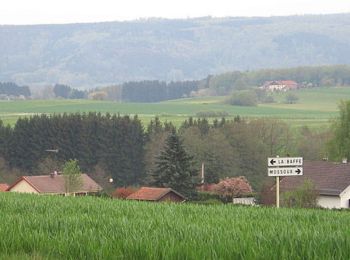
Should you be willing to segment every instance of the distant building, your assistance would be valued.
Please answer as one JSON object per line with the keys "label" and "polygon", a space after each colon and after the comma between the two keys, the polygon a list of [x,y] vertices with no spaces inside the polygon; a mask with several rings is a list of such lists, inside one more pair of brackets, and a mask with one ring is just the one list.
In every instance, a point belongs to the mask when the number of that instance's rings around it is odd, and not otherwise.
{"label": "distant building", "polygon": [[0,192],[4,192],[8,190],[7,189],[9,188],[9,185],[5,183],[0,183]]}
{"label": "distant building", "polygon": [[[10,186],[7,190],[11,192],[28,193],[42,194],[65,195],[67,194],[65,187],[65,179],[63,175],[51,174],[52,175],[28,176],[23,176]],[[86,174],[81,174],[82,185],[75,191],[69,193],[75,195],[85,195],[90,194],[97,193],[102,190],[102,187],[98,184]]]}
{"label": "distant building", "polygon": [[[295,190],[298,187],[302,186],[306,180],[310,180],[314,185],[318,194],[318,198],[317,202],[320,207],[327,208],[350,208],[350,164],[346,163],[337,163],[326,161],[304,161],[303,170],[303,176],[293,176],[283,177],[280,181],[280,191],[282,192]],[[271,191],[275,192],[275,186]]]}
{"label": "distant building", "polygon": [[172,201],[170,202],[183,202],[187,199],[185,197],[176,191],[170,188],[161,188],[145,187],[141,187],[139,190],[132,194],[127,197],[128,200],[151,201],[156,202]]}
{"label": "distant building", "polygon": [[299,87],[298,83],[294,81],[290,80],[283,80],[281,81],[268,81],[263,84],[260,88],[265,90],[273,92],[274,91],[286,91],[298,89]]}

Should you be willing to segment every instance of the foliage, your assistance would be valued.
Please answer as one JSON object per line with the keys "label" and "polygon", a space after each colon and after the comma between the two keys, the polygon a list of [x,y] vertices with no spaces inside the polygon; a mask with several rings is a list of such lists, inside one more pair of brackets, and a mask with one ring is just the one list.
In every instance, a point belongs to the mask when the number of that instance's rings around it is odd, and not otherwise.
{"label": "foliage", "polygon": [[255,92],[250,90],[243,90],[245,91],[241,91],[233,93],[231,97],[227,100],[228,104],[239,106],[256,106],[258,101],[257,96]]}
{"label": "foliage", "polygon": [[56,97],[59,97],[69,99],[81,99],[86,98],[86,93],[85,91],[81,91],[70,87],[70,86],[59,84],[55,84],[53,91]]}
{"label": "foliage", "polygon": [[184,81],[172,82],[168,83],[154,80],[154,81],[127,82],[122,85],[122,100],[132,102],[156,102],[164,100],[175,99],[181,98],[189,96],[191,92],[198,90],[198,86],[201,81]]}
{"label": "foliage", "polygon": [[82,183],[81,171],[77,160],[70,160],[66,162],[65,162],[62,173],[64,178],[65,183],[65,191],[66,193],[70,193],[78,191],[81,189]]}
{"label": "foliage", "polygon": [[200,111],[196,113],[196,117],[202,118],[213,117],[218,117],[220,118],[229,116],[229,113],[225,111]]}
{"label": "foliage", "polygon": [[249,183],[245,177],[244,176],[240,176],[240,177],[227,178],[223,180],[222,180],[216,185],[215,186],[215,192],[221,196],[227,201],[232,201],[233,198],[245,196],[251,194],[253,190],[252,189]]}
{"label": "foliage", "polygon": [[196,184],[194,179],[195,173],[192,167],[192,157],[188,155],[183,146],[183,144],[176,132],[172,130],[172,132],[167,138],[165,142],[165,146],[159,157],[157,158],[156,167],[155,171],[152,174],[154,182],[152,184],[157,187],[169,187],[175,190],[188,197],[192,197],[195,192],[195,186]]}
{"label": "foliage", "polygon": [[0,195],[1,215],[0,229],[4,235],[0,240],[0,259],[65,259],[191,259],[350,259],[350,246],[348,225],[350,221],[350,212],[325,210],[289,209],[276,209],[261,207],[234,207],[227,205],[202,205],[166,203],[142,203],[133,201],[115,200],[92,197],[76,197],[42,196],[25,194],[5,193]]}
{"label": "foliage", "polygon": [[302,185],[298,187],[293,191],[288,191],[283,193],[282,196],[282,205],[288,207],[309,208],[313,208],[317,207],[317,200],[318,194],[314,185],[311,180],[306,180]]}
{"label": "foliage", "polygon": [[299,99],[299,97],[294,93],[289,93],[286,95],[285,102],[288,104],[295,104]]}
{"label": "foliage", "polygon": [[350,158],[350,100],[346,101],[341,101],[339,105],[339,117],[334,121],[333,126],[333,130],[334,134],[333,138],[329,141],[329,157],[334,160],[339,160],[343,158]]}
{"label": "foliage", "polygon": [[0,82],[0,94],[7,95],[19,96],[22,95],[26,97],[29,97],[31,94],[31,92],[28,86],[19,86],[16,84],[12,82]]}
{"label": "foliage", "polygon": [[3,141],[6,145],[2,156],[10,163],[10,166],[19,168],[33,174],[37,168],[38,164],[44,160],[47,156],[46,150],[54,147],[59,149],[56,160],[58,161],[66,161],[74,158],[78,159],[83,171],[92,171],[98,163],[108,175],[114,179],[120,185],[125,185],[136,184],[141,181],[144,176],[144,145],[145,139],[143,127],[141,123],[136,116],[132,120],[129,116],[111,115],[109,114],[103,115],[95,113],[87,114],[66,114],[49,116],[47,115],[38,115],[28,118],[19,119],[13,129],[5,127],[0,125],[0,145]]}
{"label": "foliage", "polygon": [[137,189],[133,187],[120,187],[122,188],[117,188],[112,194],[113,197],[120,199],[125,199],[130,195],[137,191]]}

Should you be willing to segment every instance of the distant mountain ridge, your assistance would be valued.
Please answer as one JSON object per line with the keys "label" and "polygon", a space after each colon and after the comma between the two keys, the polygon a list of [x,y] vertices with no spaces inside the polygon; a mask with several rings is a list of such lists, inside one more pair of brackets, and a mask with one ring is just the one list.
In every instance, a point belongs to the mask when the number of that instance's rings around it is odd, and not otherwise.
{"label": "distant mountain ridge", "polygon": [[209,74],[215,74],[236,70],[252,70],[262,68],[281,68],[310,65],[350,64],[350,14],[338,14],[336,15],[314,15],[264,18],[213,18],[207,17],[183,20],[153,19],[124,22],[113,22],[82,24],[14,26],[0,26],[0,82],[11,81],[24,85],[67,84],[74,87],[92,87],[129,81],[152,80],[178,81],[204,78]]}

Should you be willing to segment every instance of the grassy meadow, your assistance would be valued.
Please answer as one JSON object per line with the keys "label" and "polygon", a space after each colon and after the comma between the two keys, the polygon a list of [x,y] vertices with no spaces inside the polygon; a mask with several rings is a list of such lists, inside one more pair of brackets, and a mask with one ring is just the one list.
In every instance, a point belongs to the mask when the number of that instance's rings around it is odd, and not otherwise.
{"label": "grassy meadow", "polygon": [[0,240],[0,259],[7,259],[350,259],[350,229],[346,228],[350,220],[349,212],[340,211],[249,207],[226,205],[205,205],[137,202],[88,197],[67,197],[6,193],[0,193],[0,229],[2,236]]}
{"label": "grassy meadow", "polygon": [[159,116],[162,121],[170,121],[178,125],[183,121],[190,116],[194,116],[199,112],[213,111],[229,113],[228,119],[238,115],[242,117],[251,118],[270,117],[285,120],[294,126],[307,125],[313,127],[321,127],[329,125],[330,120],[336,117],[338,113],[338,104],[341,99],[350,99],[350,88],[334,88],[324,88],[306,89],[295,92],[299,98],[297,104],[285,104],[284,100],[286,93],[275,93],[274,97],[277,102],[269,104],[260,104],[255,107],[250,107],[232,106],[224,103],[225,97],[195,98],[191,98],[168,101],[156,103],[122,103],[103,101],[81,100],[40,100],[18,101],[0,101],[0,119],[6,123],[13,125],[19,117],[29,116],[35,114],[47,113],[51,114],[56,113],[64,113],[85,112],[94,111],[104,113],[108,112],[113,113],[128,114],[132,115],[137,114],[144,123],[148,123],[154,116]]}

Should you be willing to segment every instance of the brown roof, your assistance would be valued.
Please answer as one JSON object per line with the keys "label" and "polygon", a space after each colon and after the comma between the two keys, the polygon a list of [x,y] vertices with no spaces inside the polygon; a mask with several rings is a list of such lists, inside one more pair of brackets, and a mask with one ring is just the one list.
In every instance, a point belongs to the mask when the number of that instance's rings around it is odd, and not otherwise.
{"label": "brown roof", "polygon": [[285,191],[292,190],[301,185],[308,179],[312,181],[320,195],[330,195],[337,196],[347,188],[350,184],[350,164],[338,163],[331,162],[325,161],[304,161],[303,170],[303,176],[294,176],[284,177],[280,182],[280,187],[281,191]]}
{"label": "brown roof", "polygon": [[[52,178],[51,175],[42,175],[38,176],[23,176],[7,189],[10,190],[18,183],[23,180],[24,180],[40,193],[56,193],[61,194],[65,193],[65,181],[63,175],[56,175]],[[98,184],[86,174],[81,174],[82,184],[80,188],[76,192],[99,192],[103,188]]]}
{"label": "brown roof", "polygon": [[127,197],[127,199],[136,200],[154,201],[158,201],[159,200],[163,197],[170,192],[172,192],[179,196],[185,200],[185,197],[179,193],[170,188],[161,188],[145,187],[141,187],[139,190],[132,194]]}
{"label": "brown roof", "polygon": [[7,189],[9,188],[9,185],[5,183],[0,183],[0,192],[4,192],[8,190]]}

